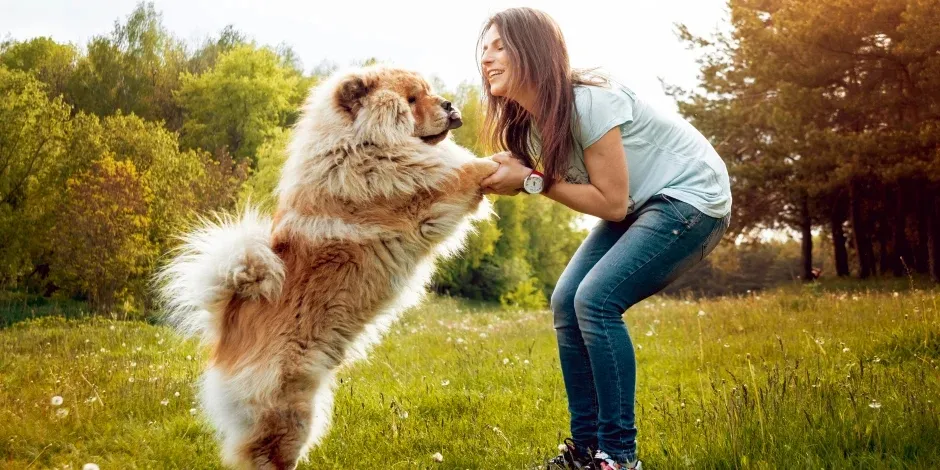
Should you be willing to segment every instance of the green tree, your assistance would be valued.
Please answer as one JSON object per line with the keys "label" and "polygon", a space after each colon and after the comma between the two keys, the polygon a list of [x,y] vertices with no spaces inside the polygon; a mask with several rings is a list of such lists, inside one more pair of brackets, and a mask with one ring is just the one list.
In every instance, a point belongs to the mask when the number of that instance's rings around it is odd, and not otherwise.
{"label": "green tree", "polygon": [[0,278],[8,283],[16,279],[23,272],[32,268],[31,260],[41,257],[58,188],[67,176],[68,161],[63,151],[69,132],[69,108],[60,97],[49,99],[46,87],[29,74],[0,66]]}
{"label": "green tree", "polygon": [[214,68],[200,75],[186,73],[182,74],[182,85],[176,96],[179,104],[186,111],[182,129],[182,143],[189,148],[200,148],[212,151],[225,148],[237,159],[248,159],[255,162],[257,148],[276,132],[277,127],[286,125],[298,101],[298,78],[292,70],[284,66],[277,54],[269,49],[243,45],[222,54]]}
{"label": "green tree", "polygon": [[79,57],[79,51],[71,44],[60,44],[47,37],[38,37],[27,41],[19,42],[12,41],[0,44],[0,65],[5,66],[11,70],[18,70],[31,73],[40,81],[46,84],[50,100],[65,94],[64,99],[69,102],[67,91]]}

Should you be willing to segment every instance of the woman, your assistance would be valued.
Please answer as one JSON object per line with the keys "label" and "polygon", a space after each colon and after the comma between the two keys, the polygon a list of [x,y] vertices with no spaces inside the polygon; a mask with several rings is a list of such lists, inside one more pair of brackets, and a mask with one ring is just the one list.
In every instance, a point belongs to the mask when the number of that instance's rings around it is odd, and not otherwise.
{"label": "woman", "polygon": [[570,69],[565,42],[557,24],[547,14],[527,7],[498,12],[485,24],[480,37],[481,65],[487,108],[484,128],[491,146],[505,150],[492,156],[501,167],[483,183],[487,193],[543,195],[583,213],[603,218],[576,251],[556,285],[551,300],[563,376],[569,403],[571,435],[559,456],[549,461],[549,468],[586,468],[612,470],[641,468],[636,455],[635,399],[636,367],[633,346],[621,315],[632,305],[658,292],[701,260],[716,246],[729,225],[731,202],[729,179],[725,165],[705,137],[687,123],[654,110],[627,88],[594,75]]}

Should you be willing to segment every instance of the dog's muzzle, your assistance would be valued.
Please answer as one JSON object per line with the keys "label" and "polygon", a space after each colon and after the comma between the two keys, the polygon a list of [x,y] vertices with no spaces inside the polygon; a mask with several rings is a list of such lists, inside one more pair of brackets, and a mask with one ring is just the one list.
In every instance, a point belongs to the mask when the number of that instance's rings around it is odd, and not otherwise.
{"label": "dog's muzzle", "polygon": [[452,106],[452,103],[448,101],[444,101],[442,104],[443,109],[448,112],[448,124],[447,129],[454,129],[458,128],[462,126],[462,118],[460,113],[458,109]]}

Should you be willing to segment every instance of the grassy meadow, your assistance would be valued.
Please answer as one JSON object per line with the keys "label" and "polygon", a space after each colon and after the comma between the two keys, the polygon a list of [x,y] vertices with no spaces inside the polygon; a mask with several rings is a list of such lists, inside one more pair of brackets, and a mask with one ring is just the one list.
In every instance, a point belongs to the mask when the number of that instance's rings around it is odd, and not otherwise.
{"label": "grassy meadow", "polygon": [[[631,309],[625,316],[637,349],[639,449],[647,469],[937,468],[940,456],[940,290],[895,283],[796,286],[738,297],[696,301],[654,297]],[[538,469],[567,434],[567,412],[549,311],[516,312],[444,298],[433,298],[405,315],[367,361],[346,369],[338,386],[334,427],[323,445],[311,452],[304,469],[415,469]],[[166,327],[142,321],[82,317],[80,303],[56,307],[10,303],[4,307],[0,329],[0,468],[80,468],[91,462],[103,469],[163,468],[198,469],[219,468],[216,445],[196,406],[193,387],[204,356],[192,341],[182,341]]]}

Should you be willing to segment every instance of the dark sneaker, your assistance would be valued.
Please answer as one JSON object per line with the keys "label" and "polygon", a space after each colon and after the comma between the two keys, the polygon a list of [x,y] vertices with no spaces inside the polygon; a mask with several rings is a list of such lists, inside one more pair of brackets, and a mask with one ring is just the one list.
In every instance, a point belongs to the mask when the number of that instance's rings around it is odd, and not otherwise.
{"label": "dark sneaker", "polygon": [[563,443],[558,446],[560,454],[547,462],[546,470],[586,470],[599,467],[594,467],[594,460],[590,449],[585,453],[578,450],[574,442],[571,438],[566,438]]}

